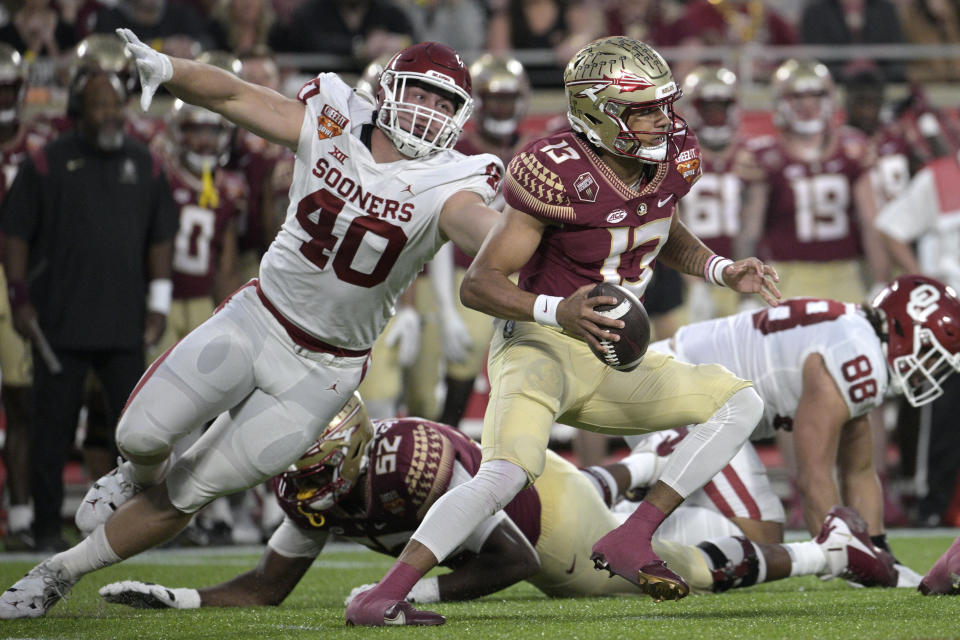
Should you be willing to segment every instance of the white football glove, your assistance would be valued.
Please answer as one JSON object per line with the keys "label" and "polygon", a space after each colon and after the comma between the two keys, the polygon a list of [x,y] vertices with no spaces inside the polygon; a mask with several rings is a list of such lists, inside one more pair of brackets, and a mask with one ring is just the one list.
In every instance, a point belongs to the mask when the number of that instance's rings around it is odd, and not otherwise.
{"label": "white football glove", "polygon": [[115,32],[126,42],[126,47],[134,57],[139,74],[142,91],[141,96],[141,109],[146,112],[158,87],[165,82],[169,81],[173,76],[172,62],[168,56],[155,50],[141,42],[137,36],[129,29],[119,27]]}
{"label": "white football glove", "polygon": [[108,602],[143,609],[161,609],[165,608],[184,609],[195,609],[201,607],[201,599],[198,590],[187,588],[169,588],[158,584],[135,581],[123,581],[107,584],[99,590],[100,596]]}
{"label": "white football glove", "polygon": [[443,355],[446,361],[460,363],[465,361],[473,344],[468,328],[456,309],[438,312],[441,334]]}
{"label": "white football glove", "polygon": [[352,601],[358,596],[367,591],[371,589],[377,585],[377,583],[371,583],[367,584],[364,584],[353,588],[344,601],[344,606],[349,606]]}
{"label": "white football glove", "polygon": [[397,312],[390,327],[384,337],[387,347],[397,347],[397,359],[400,366],[405,368],[411,366],[415,361],[419,352],[421,328],[419,314],[411,307],[402,307]]}

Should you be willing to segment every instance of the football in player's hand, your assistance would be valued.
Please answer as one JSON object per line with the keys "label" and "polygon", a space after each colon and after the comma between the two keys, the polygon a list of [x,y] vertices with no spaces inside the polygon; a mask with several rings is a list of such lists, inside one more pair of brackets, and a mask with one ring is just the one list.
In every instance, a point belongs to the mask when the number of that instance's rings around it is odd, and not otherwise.
{"label": "football in player's hand", "polygon": [[595,311],[607,317],[621,320],[626,324],[622,329],[603,327],[621,337],[619,341],[600,340],[603,351],[591,347],[596,357],[609,366],[620,371],[632,371],[639,365],[645,354],[650,341],[650,323],[645,309],[637,297],[624,287],[608,283],[601,283],[591,290],[587,297],[608,296],[618,299],[615,305],[600,305],[593,307]]}

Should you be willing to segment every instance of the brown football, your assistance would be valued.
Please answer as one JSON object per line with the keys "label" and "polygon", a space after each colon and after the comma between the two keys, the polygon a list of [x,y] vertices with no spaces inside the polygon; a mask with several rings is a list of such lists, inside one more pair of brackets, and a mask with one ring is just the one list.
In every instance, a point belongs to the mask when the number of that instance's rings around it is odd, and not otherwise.
{"label": "brown football", "polygon": [[610,296],[618,299],[615,305],[597,305],[594,310],[608,317],[622,320],[626,325],[621,329],[604,327],[620,336],[620,341],[601,340],[603,350],[591,349],[600,361],[617,370],[626,372],[634,370],[642,361],[650,341],[650,325],[647,312],[637,297],[624,287],[609,283],[600,283],[589,293],[588,297],[603,296]]}

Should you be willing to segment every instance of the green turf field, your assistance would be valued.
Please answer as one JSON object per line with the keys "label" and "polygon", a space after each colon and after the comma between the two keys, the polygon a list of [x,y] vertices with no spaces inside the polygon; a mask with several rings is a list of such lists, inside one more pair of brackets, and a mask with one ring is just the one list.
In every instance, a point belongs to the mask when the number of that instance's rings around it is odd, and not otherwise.
{"label": "green turf field", "polygon": [[[822,582],[814,578],[791,579],[719,595],[691,596],[681,601],[656,604],[646,598],[549,599],[525,583],[479,601],[431,606],[448,617],[447,625],[437,628],[345,628],[343,599],[353,586],[377,580],[389,566],[390,559],[365,550],[324,553],[283,605],[273,608],[142,611],[101,602],[96,589],[111,581],[133,578],[174,586],[198,587],[226,580],[256,564],[257,550],[244,553],[228,550],[156,551],[88,576],[74,588],[68,601],[58,604],[45,619],[0,622],[0,638],[164,639],[311,638],[467,638],[481,640],[497,638],[532,638],[592,640],[686,638],[807,639],[960,638],[960,597],[924,597],[909,589],[852,589],[840,580]],[[900,559],[923,573],[954,539],[945,536],[894,538],[891,543]],[[0,580],[6,588],[34,565],[39,558],[0,556]]]}

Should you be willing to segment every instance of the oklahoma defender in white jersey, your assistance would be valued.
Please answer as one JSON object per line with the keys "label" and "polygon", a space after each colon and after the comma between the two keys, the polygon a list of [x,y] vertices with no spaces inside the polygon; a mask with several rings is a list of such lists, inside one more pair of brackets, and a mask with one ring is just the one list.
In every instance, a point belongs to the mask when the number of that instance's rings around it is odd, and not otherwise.
{"label": "oklahoma defender in white jersey", "polygon": [[[744,378],[751,378],[766,407],[752,439],[768,438],[778,429],[793,432],[797,456],[799,488],[802,494],[805,522],[815,535],[834,505],[847,504],[862,514],[874,545],[889,551],[883,530],[883,500],[873,461],[868,415],[890,393],[902,392],[913,406],[926,404],[942,393],[942,382],[960,367],[960,302],[951,288],[924,276],[909,275],[898,278],[881,291],[872,306],[858,306],[830,300],[803,298],[787,300],[776,308],[747,312],[681,328],[673,338],[650,346],[690,363],[720,363]],[[764,538],[749,533],[749,504],[766,505],[770,485],[753,485],[761,490],[724,491],[723,481],[717,483],[718,500],[700,495],[697,504],[714,508],[736,522],[752,540]],[[920,577],[900,565],[901,586],[915,586]],[[763,466],[756,457],[751,474],[764,474]]]}
{"label": "oklahoma defender in white jersey", "polygon": [[[499,214],[486,205],[494,198],[502,165],[495,156],[464,156],[451,150],[472,110],[470,75],[457,53],[445,45],[421,42],[394,55],[381,77],[379,109],[361,99],[335,74],[320,74],[291,99],[212,66],[160,54],[146,46],[129,30],[119,29],[140,69],[143,107],[147,107],[161,82],[178,98],[209,109],[267,139],[296,151],[296,162],[287,220],[262,260],[261,277],[234,293],[214,315],[153,364],[132,394],[117,428],[117,444],[128,461],[93,485],[77,514],[78,525],[92,533],[81,544],[40,564],[0,598],[0,618],[43,616],[83,575],[150,548],[178,533],[198,510],[217,497],[249,488],[288,468],[318,436],[354,391],[363,375],[372,344],[393,312],[396,299],[447,239],[474,254]],[[169,459],[174,441],[210,420],[215,422],[178,461]]]}

